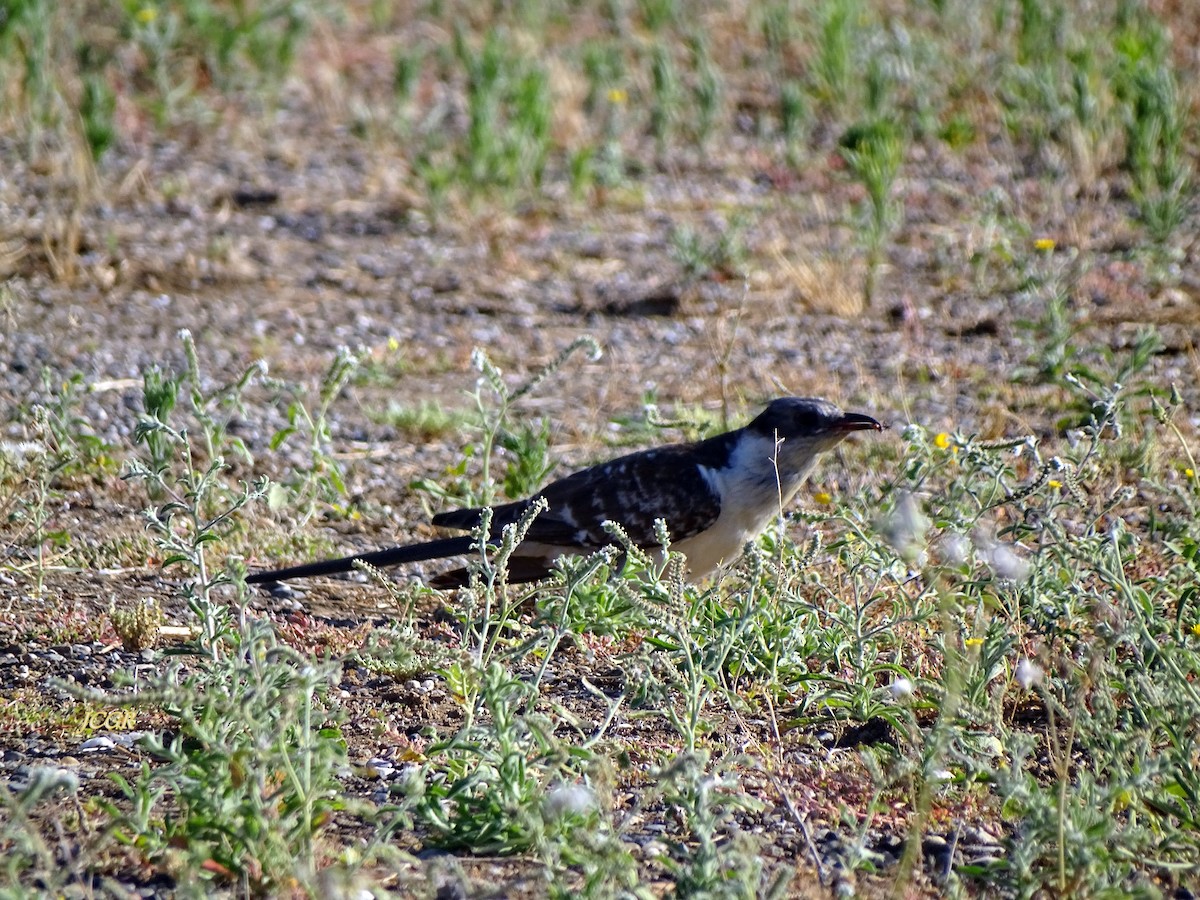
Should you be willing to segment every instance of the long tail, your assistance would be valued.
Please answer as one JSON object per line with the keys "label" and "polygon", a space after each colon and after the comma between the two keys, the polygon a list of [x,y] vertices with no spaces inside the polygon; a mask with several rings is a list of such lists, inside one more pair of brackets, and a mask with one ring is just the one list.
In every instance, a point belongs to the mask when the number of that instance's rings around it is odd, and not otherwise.
{"label": "long tail", "polygon": [[286,580],[347,572],[353,569],[356,560],[378,567],[385,567],[407,563],[467,554],[471,553],[476,544],[476,539],[470,536],[460,536],[395,547],[292,567],[255,573],[246,577],[246,582],[252,584],[277,582]]}

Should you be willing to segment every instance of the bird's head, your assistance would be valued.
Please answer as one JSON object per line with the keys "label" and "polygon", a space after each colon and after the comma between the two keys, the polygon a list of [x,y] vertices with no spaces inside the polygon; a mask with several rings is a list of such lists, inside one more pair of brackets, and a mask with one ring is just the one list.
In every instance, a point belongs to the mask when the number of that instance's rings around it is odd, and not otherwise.
{"label": "bird's head", "polygon": [[845,413],[836,405],[823,399],[787,397],[774,400],[747,427],[763,436],[795,445],[805,445],[816,451],[828,450],[854,431],[881,430],[885,427],[872,417],[858,413]]}

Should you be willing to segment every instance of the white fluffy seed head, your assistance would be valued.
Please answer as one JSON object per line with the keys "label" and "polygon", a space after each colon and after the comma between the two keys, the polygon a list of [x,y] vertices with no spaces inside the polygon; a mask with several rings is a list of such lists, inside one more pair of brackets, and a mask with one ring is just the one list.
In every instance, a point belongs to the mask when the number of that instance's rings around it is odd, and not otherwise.
{"label": "white fluffy seed head", "polygon": [[546,819],[553,821],[569,816],[585,816],[597,809],[600,803],[593,789],[581,784],[561,784],[554,787],[547,793],[544,803],[544,812]]}
{"label": "white fluffy seed head", "polygon": [[1029,690],[1041,682],[1044,676],[1044,672],[1040,666],[1027,657],[1021,657],[1014,672],[1014,677],[1018,684],[1025,690]]}
{"label": "white fluffy seed head", "polygon": [[885,537],[902,559],[909,563],[913,563],[923,560],[926,547],[926,533],[930,524],[929,519],[924,515],[916,498],[911,493],[904,493],[898,500],[894,508],[882,524],[882,531]]}

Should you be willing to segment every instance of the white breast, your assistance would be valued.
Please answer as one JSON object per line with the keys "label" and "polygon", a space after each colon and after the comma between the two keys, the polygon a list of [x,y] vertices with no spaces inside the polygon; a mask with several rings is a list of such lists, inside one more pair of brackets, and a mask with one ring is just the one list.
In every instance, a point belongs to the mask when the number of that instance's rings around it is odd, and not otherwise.
{"label": "white breast", "polygon": [[720,469],[702,469],[703,473],[721,498],[721,512],[714,526],[671,547],[687,556],[690,579],[699,579],[738,557],[747,542],[755,539],[792,499],[812,467],[812,460],[798,468],[790,467],[786,444],[778,450],[778,471],[776,467],[777,453],[775,442],[760,435],[747,433],[737,446],[728,466]]}

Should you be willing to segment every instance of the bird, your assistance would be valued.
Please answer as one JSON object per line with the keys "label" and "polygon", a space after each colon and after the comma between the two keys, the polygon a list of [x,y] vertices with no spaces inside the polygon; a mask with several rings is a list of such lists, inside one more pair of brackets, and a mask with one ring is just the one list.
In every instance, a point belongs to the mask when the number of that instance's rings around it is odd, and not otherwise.
{"label": "bird", "polygon": [[[516,523],[540,497],[547,507],[535,518],[508,561],[507,580],[513,584],[534,582],[551,575],[557,557],[595,552],[618,543],[605,526],[611,522],[621,526],[633,545],[650,552],[661,551],[655,523],[660,518],[667,524],[671,550],[685,555],[689,580],[697,582],[736,558],[791,501],[815,466],[819,454],[828,451],[854,432],[886,428],[870,415],[843,411],[832,402],[816,398],[784,397],[773,400],[746,426],[705,439],[637,451],[588,468],[552,482],[532,497],[494,506],[487,540],[495,545],[506,526]],[[478,538],[463,534],[248,575],[246,583],[270,585],[287,580],[351,571],[357,562],[383,567],[471,554],[478,546]],[[444,511],[431,518],[434,526],[463,531],[479,528],[483,507]],[[462,566],[429,579],[429,586],[445,590],[469,585],[471,571]]]}

